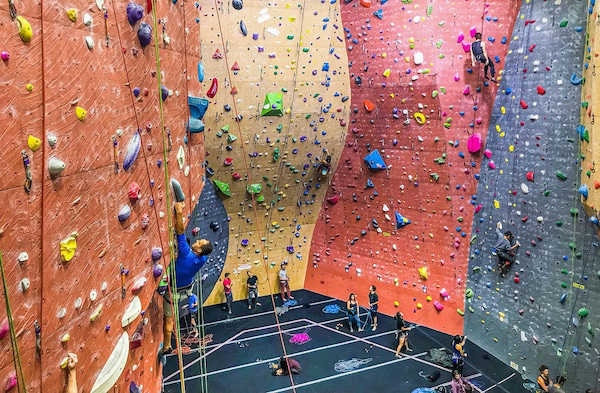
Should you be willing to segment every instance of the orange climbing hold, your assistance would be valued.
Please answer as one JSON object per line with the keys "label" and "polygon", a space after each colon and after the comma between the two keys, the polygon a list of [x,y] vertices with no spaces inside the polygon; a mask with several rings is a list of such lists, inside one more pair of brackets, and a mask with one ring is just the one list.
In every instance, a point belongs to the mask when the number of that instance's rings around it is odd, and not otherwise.
{"label": "orange climbing hold", "polygon": [[370,8],[372,4],[371,0],[360,0],[360,5],[367,8]]}
{"label": "orange climbing hold", "polygon": [[364,107],[367,112],[372,112],[376,107],[374,103],[367,99],[366,98],[363,102]]}

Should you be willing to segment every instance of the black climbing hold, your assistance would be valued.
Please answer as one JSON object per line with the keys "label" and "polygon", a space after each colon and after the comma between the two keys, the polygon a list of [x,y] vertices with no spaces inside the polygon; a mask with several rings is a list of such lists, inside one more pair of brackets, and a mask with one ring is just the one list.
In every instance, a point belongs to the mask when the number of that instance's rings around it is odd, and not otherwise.
{"label": "black climbing hold", "polygon": [[242,21],[240,21],[240,29],[243,35],[246,36],[247,36],[248,33],[247,28],[244,22]]}
{"label": "black climbing hold", "polygon": [[216,222],[215,223],[214,221],[209,224],[210,229],[214,231],[215,232],[219,230],[220,229],[220,225]]}
{"label": "black climbing hold", "polygon": [[231,106],[229,104],[225,104],[224,106],[224,110],[227,112],[231,111]]}
{"label": "black climbing hold", "polygon": [[243,1],[241,0],[232,0],[232,4],[233,8],[237,10],[241,10],[243,7]]}

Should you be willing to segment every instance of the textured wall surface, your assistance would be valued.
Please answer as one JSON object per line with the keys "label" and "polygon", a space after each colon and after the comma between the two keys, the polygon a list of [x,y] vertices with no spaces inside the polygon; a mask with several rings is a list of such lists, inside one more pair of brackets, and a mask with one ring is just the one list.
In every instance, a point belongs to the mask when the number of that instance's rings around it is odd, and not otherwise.
{"label": "textured wall surface", "polygon": [[[205,67],[204,91],[208,90],[213,78],[217,78],[220,87],[205,116],[206,159],[212,181],[216,180],[230,185],[231,197],[220,194],[229,218],[229,245],[223,271],[232,273],[234,299],[247,298],[246,271],[250,270],[259,277],[259,293],[279,292],[277,275],[281,262],[287,261],[291,289],[302,288],[314,225],[325,194],[329,177],[318,179],[316,164],[323,148],[327,148],[332,156],[332,165],[336,165],[346,133],[349,110],[349,78],[341,24],[339,3],[309,1],[294,3],[268,3],[257,1],[245,1],[242,10],[235,10],[229,2],[221,3],[217,10],[211,2],[203,6],[200,14],[202,58],[198,59]],[[260,116],[266,93],[283,94],[283,116]],[[219,281],[207,300],[207,304],[224,302],[223,287]],[[261,184],[262,192],[253,197],[245,191],[248,184]],[[242,33],[240,20],[247,27],[247,36]],[[218,49],[223,58],[213,58]],[[242,121],[236,122],[236,113],[242,116]],[[226,159],[231,159],[231,165],[225,165]],[[237,63],[239,71],[232,70]],[[237,181],[233,174],[241,175]],[[231,94],[233,87],[238,93]]]}
{"label": "textured wall surface", "polygon": [[[0,189],[2,200],[0,247],[4,255],[9,290],[28,391],[60,391],[65,383],[64,372],[57,366],[68,351],[79,356],[78,379],[80,391],[88,392],[124,330],[131,334],[144,322],[142,346],[129,352],[127,364],[115,387],[124,392],[132,381],[151,391],[159,389],[160,371],[154,355],[162,338],[162,313],[154,296],[155,280],[152,275],[151,251],[155,246],[163,248],[163,266],[169,261],[166,207],[156,62],[152,44],[142,51],[137,36],[140,21],[133,27],[127,21],[125,2],[72,2],[68,5],[78,11],[77,21],[68,20],[65,4],[56,1],[30,2],[16,2],[17,13],[25,17],[32,26],[33,38],[29,44],[19,39],[16,23],[10,20],[6,2],[0,5],[0,28],[4,39],[2,50],[9,52],[10,60],[0,63],[1,134],[7,144],[3,150]],[[186,92],[196,86],[186,78],[185,26],[189,29],[189,36],[198,35],[199,28],[195,21],[197,10],[191,3],[162,2],[156,12],[162,22],[159,38],[163,83],[173,94],[164,102],[165,124],[170,133],[169,169],[171,174],[179,179],[187,194],[190,214],[203,186],[203,139],[195,137],[186,146],[184,140],[187,117]],[[144,314],[125,329],[121,329],[121,317],[134,296],[131,290],[133,283],[143,276],[149,281],[138,293]],[[139,128],[141,135],[141,147],[137,159],[128,171],[122,169],[127,144]],[[76,253],[70,262],[61,262],[58,243],[74,231],[78,232]],[[2,347],[0,378],[5,378],[13,368],[8,337],[4,337]],[[21,157],[22,148],[29,154],[33,184],[29,195],[23,189],[25,174]],[[65,170],[53,179],[49,176],[48,162],[54,156],[66,164]],[[41,324],[42,344],[40,358],[35,355],[34,320]],[[132,204],[126,192],[133,181],[141,187],[141,198]],[[41,148],[34,152],[26,146],[29,134],[41,140]],[[122,224],[116,216],[123,205],[130,206],[131,216]],[[121,296],[120,265],[129,271],[125,279],[125,297]],[[115,174],[112,136],[116,137],[119,169]],[[88,110],[85,119],[78,121],[75,111],[76,105]],[[185,164],[180,168],[175,155],[183,146]],[[24,292],[19,289],[22,278],[29,278],[31,286]],[[89,316],[102,304],[102,314],[92,323]],[[16,256],[27,251],[30,260],[19,264]],[[152,19],[145,10],[142,21],[152,25]],[[97,3],[107,9],[106,23]],[[143,215],[148,217],[149,225],[142,229]],[[95,44],[88,50],[85,37]],[[68,332],[70,340],[64,343],[60,341]],[[135,88],[140,90],[139,98],[132,95]],[[2,318],[7,310],[1,305]]]}
{"label": "textured wall surface", "polygon": [[[339,298],[345,298],[354,291],[364,305],[369,284],[377,285],[380,298],[380,310],[389,314],[402,310],[407,318],[450,333],[462,332],[463,321],[457,310],[463,311],[468,249],[473,211],[471,196],[476,193],[477,181],[473,176],[479,172],[480,154],[470,155],[465,144],[469,135],[477,131],[485,138],[489,116],[496,92],[495,84],[483,84],[482,70],[478,67],[472,70],[470,56],[456,40],[462,31],[465,43],[472,41],[469,30],[482,31],[490,56],[499,56],[498,70],[502,69],[507,47],[501,38],[509,36],[519,2],[493,1],[488,2],[416,1],[405,4],[386,3],[367,8],[355,1],[341,6],[351,75],[352,97],[352,112],[345,148],[327,196],[339,195],[340,201],[335,206],[323,205],[315,232],[306,281],[306,288]],[[372,149],[379,149],[390,170],[369,173],[362,159]],[[396,230],[394,218],[395,210],[412,221],[409,225]],[[419,126],[413,116],[418,112],[428,117],[426,123]],[[428,280],[420,280],[418,270],[421,266],[428,269]],[[375,104],[376,110],[367,113],[364,103],[366,99]],[[440,313],[433,308],[433,300],[445,306]],[[423,63],[415,64],[414,57],[419,51],[423,56]],[[449,296],[444,300],[439,293],[445,288]],[[369,179],[373,182],[374,188],[366,188]],[[375,15],[381,8],[381,19]]]}
{"label": "textured wall surface", "polygon": [[[586,1],[553,2],[534,1],[522,4],[506,61],[504,77],[493,109],[487,146],[497,169],[489,169],[485,160],[477,193],[482,209],[474,218],[474,235],[478,236],[471,246],[469,286],[475,294],[467,303],[465,330],[476,343],[521,371],[530,378],[535,378],[539,365],[543,363],[550,367],[551,375],[566,374],[569,380],[566,391],[598,390],[598,304],[600,286],[598,239],[582,208],[577,190],[579,186],[579,149],[576,128],[579,123],[580,87],[569,82],[573,73],[580,74],[583,60],[587,6]],[[517,255],[517,262],[506,278],[501,278],[496,268],[496,258],[490,254],[497,238],[494,232],[497,221],[504,222],[504,230],[512,231],[522,245]],[[581,308],[589,309],[589,316],[582,318],[577,314]],[[560,171],[567,177],[563,181],[555,172]],[[533,172],[533,182],[527,179],[527,172]],[[527,104],[527,110],[521,106],[521,100]],[[561,53],[555,57],[547,53]]]}

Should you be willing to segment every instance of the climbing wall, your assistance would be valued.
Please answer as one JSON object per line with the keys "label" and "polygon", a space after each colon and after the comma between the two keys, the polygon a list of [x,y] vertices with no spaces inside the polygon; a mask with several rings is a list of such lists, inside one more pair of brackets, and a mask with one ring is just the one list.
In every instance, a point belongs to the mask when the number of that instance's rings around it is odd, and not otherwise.
{"label": "climbing wall", "polygon": [[[204,69],[203,93],[208,93],[215,77],[219,86],[204,118],[208,180],[216,186],[228,216],[213,222],[221,231],[228,226],[229,236],[227,256],[221,259],[223,271],[232,273],[234,299],[246,298],[246,271],[258,275],[260,295],[279,291],[277,275],[282,262],[286,261],[292,290],[302,288],[314,225],[331,176],[319,177],[317,158],[321,158],[323,148],[328,149],[334,167],[342,150],[349,113],[349,78],[338,2],[267,3],[258,1],[245,1],[241,10],[234,9],[230,2],[219,3],[217,8],[210,2],[203,4],[199,19],[202,30],[200,38],[201,56],[198,60]],[[262,115],[266,94],[280,93],[284,105],[271,107],[267,101],[267,113],[272,108],[276,113]],[[206,304],[223,303],[222,277],[208,298]]]}
{"label": "climbing wall", "polygon": [[[598,299],[600,288],[598,239],[583,209],[579,187],[579,152],[578,133],[581,88],[579,84],[585,45],[585,29],[588,4],[584,1],[533,1],[522,4],[514,29],[504,75],[493,110],[486,148],[490,158],[484,159],[477,194],[481,209],[473,219],[473,240],[470,253],[465,329],[470,339],[532,379],[541,363],[548,365],[552,376],[563,373],[569,378],[565,391],[597,390],[598,366]],[[521,244],[515,265],[505,278],[500,277],[492,251],[496,241],[495,228],[498,221],[503,222],[503,230],[511,230]]]}
{"label": "climbing wall", "polygon": [[[68,9],[62,2],[53,1],[15,2],[17,13],[31,25],[33,36],[27,44],[19,38],[17,22],[11,21],[6,2],[0,6],[0,24],[5,41],[1,44],[8,57],[0,63],[2,137],[6,140],[0,184],[2,202],[0,245],[6,270],[8,289],[28,392],[62,391],[66,374],[58,365],[69,351],[78,355],[77,379],[80,391],[89,391],[100,376],[115,380],[118,391],[159,390],[160,374],[155,355],[162,340],[162,303],[154,293],[157,279],[153,273],[169,262],[169,248],[166,195],[161,119],[164,119],[169,175],[178,178],[187,196],[187,212],[192,213],[202,190],[204,175],[204,148],[202,136],[185,137],[188,113],[185,96],[200,86],[186,78],[186,51],[198,53],[198,46],[186,45],[186,37],[198,37],[197,10],[193,3],[160,2],[157,6],[160,68],[156,61],[153,37],[144,50],[137,35],[143,24],[154,25],[147,4],[137,5],[142,20],[128,21],[125,2],[71,2]],[[8,335],[2,339],[0,378],[6,378],[14,368]],[[31,192],[24,191],[25,171],[20,150],[27,154],[32,178]],[[129,324],[122,328],[122,319],[137,297],[143,314],[133,312]],[[41,328],[40,354],[36,356],[34,323],[37,319]],[[117,372],[101,373],[110,355]],[[7,314],[2,301],[0,319]],[[160,94],[165,115],[161,117]],[[164,88],[159,92],[159,75]],[[129,339],[119,340],[125,333]]]}
{"label": "climbing wall", "polygon": [[582,91],[581,125],[578,129],[580,137],[582,155],[581,191],[584,198],[584,206],[588,215],[598,216],[600,204],[600,178],[595,170],[595,162],[600,150],[600,141],[596,136],[598,132],[598,126],[595,122],[595,110],[598,105],[599,87],[597,82],[596,69],[599,59],[600,44],[597,39],[598,21],[597,7],[590,2],[588,10],[583,74]]}
{"label": "climbing wall", "polygon": [[[352,98],[350,123],[345,147],[327,196],[339,196],[339,203],[323,205],[313,240],[306,280],[306,288],[340,298],[347,298],[350,292],[357,292],[360,304],[366,304],[369,284],[376,285],[380,298],[379,309],[389,315],[402,310],[406,318],[451,333],[462,332],[463,297],[467,270],[467,260],[478,175],[481,158],[480,154],[471,155],[467,149],[467,138],[476,132],[485,138],[489,117],[497,86],[483,82],[482,69],[471,65],[468,45],[473,39],[470,33],[481,32],[498,71],[502,69],[509,36],[519,2],[495,1],[485,2],[421,1],[386,2],[354,1],[342,4],[342,19],[351,75]],[[376,149],[380,152],[387,170],[370,171],[362,159]],[[396,212],[411,223],[396,219]]]}

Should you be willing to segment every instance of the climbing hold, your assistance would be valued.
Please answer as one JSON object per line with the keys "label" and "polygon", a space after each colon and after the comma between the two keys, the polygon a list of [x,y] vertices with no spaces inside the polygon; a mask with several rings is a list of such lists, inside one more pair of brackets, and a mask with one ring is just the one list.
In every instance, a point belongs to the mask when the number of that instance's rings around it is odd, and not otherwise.
{"label": "climbing hold", "polygon": [[172,178],[171,178],[170,182],[173,189],[173,192],[175,199],[176,202],[183,202],[185,199],[185,195],[180,184],[176,179]]}
{"label": "climbing hold", "polygon": [[543,87],[538,85],[537,87],[537,91],[538,95],[545,95],[546,92],[544,88]]}
{"label": "climbing hold", "polygon": [[243,20],[239,22],[240,30],[244,36],[247,36],[248,33],[247,28]]}
{"label": "climbing hold", "polygon": [[5,392],[7,392],[11,390],[16,386],[17,386],[17,381],[16,372],[14,371],[12,371],[8,376],[6,380],[4,390],[5,388]]}
{"label": "climbing hold", "polygon": [[0,340],[4,338],[8,333],[9,329],[9,326],[7,318],[5,317],[0,324]]}
{"label": "climbing hold", "polygon": [[130,206],[126,204],[121,207],[118,213],[118,218],[119,222],[123,222],[127,220],[130,216],[131,214],[131,210]]}
{"label": "climbing hold", "polygon": [[379,9],[373,13],[374,16],[381,20],[382,18],[383,20],[383,9]]}
{"label": "climbing hold", "polygon": [[433,307],[437,310],[435,311],[441,312],[444,308],[444,307],[441,303],[436,300],[436,301],[433,302]]}
{"label": "climbing hold", "polygon": [[222,182],[218,180],[213,180],[213,182],[214,184],[221,193],[226,196],[231,197],[231,192],[229,184]]}
{"label": "climbing hold", "polygon": [[420,112],[415,112],[413,115],[413,116],[418,124],[421,125],[425,124],[426,119],[425,118],[424,114]]}
{"label": "climbing hold", "polygon": [[413,54],[413,61],[415,65],[420,65],[422,64],[424,60],[424,56],[422,52],[418,51]]}
{"label": "climbing hold", "polygon": [[372,4],[372,0],[360,0],[360,5],[366,8],[370,8]]}
{"label": "climbing hold", "polygon": [[281,92],[276,92],[274,93],[267,93],[264,100],[263,106],[261,112],[261,116],[283,116],[283,96]]}
{"label": "climbing hold", "polygon": [[138,156],[141,145],[141,139],[140,135],[138,131],[136,131],[127,144],[125,156],[123,162],[123,168],[126,172],[133,164]]}
{"label": "climbing hold", "polygon": [[232,4],[233,8],[237,10],[241,10],[243,7],[243,1],[241,0],[232,0]]}
{"label": "climbing hold", "polygon": [[363,105],[365,109],[367,112],[371,112],[376,109],[376,108],[375,104],[371,101],[367,99],[366,99],[364,100],[363,101]]}
{"label": "climbing hold", "polygon": [[131,26],[135,25],[140,19],[142,19],[144,11],[142,6],[137,4],[133,2],[130,2],[127,6],[126,10],[128,21]]}
{"label": "climbing hold", "polygon": [[144,22],[142,22],[139,27],[137,35],[139,41],[142,48],[143,49],[148,45],[150,44],[152,37],[152,27],[148,24]]}
{"label": "climbing hold", "polygon": [[396,229],[399,229],[411,223],[411,221],[405,217],[400,214],[399,212],[395,212],[396,225]]}
{"label": "climbing hold", "polygon": [[29,148],[34,152],[38,150],[41,146],[41,139],[38,138],[31,135],[30,136],[29,134],[27,143]]}
{"label": "climbing hold", "polygon": [[336,194],[332,196],[328,198],[327,197],[327,202],[333,205],[335,205],[339,200],[339,196],[340,195]]}
{"label": "climbing hold", "polygon": [[577,313],[580,318],[584,318],[588,316],[589,314],[589,310],[587,308],[583,307],[579,309]]}
{"label": "climbing hold", "polygon": [[528,108],[528,104],[525,101],[521,100],[520,101],[520,105],[522,109],[526,109]]}
{"label": "climbing hold", "polygon": [[570,81],[572,85],[577,85],[581,84],[584,78],[583,77],[579,77],[576,73],[573,73],[570,78]]}
{"label": "climbing hold", "polygon": [[559,170],[558,169],[555,173],[558,178],[563,181],[564,181],[568,178],[567,177],[564,173]]}
{"label": "climbing hold", "polygon": [[71,9],[67,9],[66,12],[67,16],[71,22],[76,22],[78,17],[78,11],[74,8],[69,8]]}
{"label": "climbing hold", "polygon": [[107,393],[117,381],[122,373],[126,365],[129,353],[129,336],[127,332],[123,332],[113,350],[107,361],[98,375],[89,393]]}
{"label": "climbing hold", "polygon": [[526,173],[526,179],[531,182],[534,182],[534,172],[530,171]]}
{"label": "climbing hold", "polygon": [[476,133],[468,137],[467,143],[468,151],[473,154],[473,153],[477,153],[481,149],[482,141],[482,137],[480,133]]}
{"label": "climbing hold", "polygon": [[19,35],[23,42],[30,42],[33,34],[32,29],[30,24],[25,18],[21,16],[17,16],[16,19],[19,32]]}
{"label": "climbing hold", "polygon": [[134,297],[126,309],[121,320],[121,324],[123,328],[127,326],[131,323],[140,315],[142,307],[141,306],[141,302],[138,296],[134,296]]}
{"label": "climbing hold", "polygon": [[581,194],[585,201],[586,199],[587,201],[589,190],[588,192],[588,187],[586,184],[582,184],[579,188],[578,190],[579,194]]}
{"label": "climbing hold", "polygon": [[205,69],[203,64],[202,62],[198,62],[197,70],[198,74],[198,80],[199,82],[203,82],[204,80]]}
{"label": "climbing hold", "polygon": [[206,99],[192,96],[188,96],[188,105],[190,112],[190,117],[188,127],[191,133],[198,133],[204,131],[204,124],[202,121],[208,107],[209,101]]}
{"label": "climbing hold", "polygon": [[141,198],[141,189],[139,185],[135,182],[132,182],[129,187],[128,192],[128,196],[131,202],[134,203]]}
{"label": "climbing hold", "polygon": [[50,157],[49,161],[48,162],[48,169],[51,176],[51,177],[55,177],[59,175],[65,168],[66,166],[64,162],[59,159],[55,157]]}
{"label": "climbing hold", "polygon": [[68,236],[60,242],[59,247],[60,245],[60,250],[61,258],[63,262],[69,262],[73,257],[77,248],[77,244],[76,240],[79,234],[75,231]]}
{"label": "climbing hold", "polygon": [[427,267],[421,267],[417,269],[419,270],[418,271],[419,275],[422,280],[427,280],[428,278],[428,272]]}
{"label": "climbing hold", "polygon": [[387,167],[380,154],[378,150],[376,149],[370,153],[366,156],[364,158],[365,163],[366,163],[370,170],[380,170],[387,169]]}
{"label": "climbing hold", "polygon": [[85,120],[87,113],[87,111],[83,108],[79,106],[76,106],[75,111],[76,115],[77,119],[81,121]]}
{"label": "climbing hold", "polygon": [[10,56],[8,52],[6,51],[1,51],[0,54],[0,59],[3,61],[7,62],[9,60]]}
{"label": "climbing hold", "polygon": [[161,99],[163,102],[169,97],[170,93],[169,89],[165,86],[163,85],[160,86],[161,92]]}

